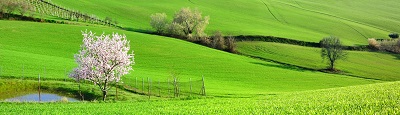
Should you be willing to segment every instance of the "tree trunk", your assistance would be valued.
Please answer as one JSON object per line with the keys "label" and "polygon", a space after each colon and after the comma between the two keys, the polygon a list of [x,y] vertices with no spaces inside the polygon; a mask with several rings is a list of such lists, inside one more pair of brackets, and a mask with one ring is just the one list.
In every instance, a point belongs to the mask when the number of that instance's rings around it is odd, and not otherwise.
{"label": "tree trunk", "polygon": [[101,87],[103,94],[103,101],[105,101],[107,93],[107,88],[108,82],[109,81],[105,80],[105,84],[104,82],[102,89]]}
{"label": "tree trunk", "polygon": [[103,101],[105,101],[107,93],[108,92],[104,90],[102,91],[103,93]]}
{"label": "tree trunk", "polygon": [[117,81],[115,88],[116,86],[116,99],[114,100],[118,100],[118,83]]}
{"label": "tree trunk", "polygon": [[336,70],[334,68],[334,62],[336,61],[331,60],[330,63],[330,68],[328,68],[332,71]]}
{"label": "tree trunk", "polygon": [[81,87],[81,80],[79,78],[78,82],[79,82],[78,90],[80,97],[81,95],[81,100],[84,101],[84,95],[82,94]]}

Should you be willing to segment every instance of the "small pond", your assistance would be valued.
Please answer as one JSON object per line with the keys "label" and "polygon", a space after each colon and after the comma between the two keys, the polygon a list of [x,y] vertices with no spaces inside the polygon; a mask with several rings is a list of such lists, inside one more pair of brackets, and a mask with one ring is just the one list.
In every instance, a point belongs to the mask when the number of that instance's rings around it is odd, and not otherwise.
{"label": "small pond", "polygon": [[[40,95],[41,99],[40,102],[52,102],[64,100],[68,99],[68,102],[76,102],[80,101],[78,99],[62,96],[56,94],[48,93],[41,93]],[[12,98],[5,99],[5,101],[12,102],[39,102],[39,94],[37,93],[35,94],[29,94]]]}

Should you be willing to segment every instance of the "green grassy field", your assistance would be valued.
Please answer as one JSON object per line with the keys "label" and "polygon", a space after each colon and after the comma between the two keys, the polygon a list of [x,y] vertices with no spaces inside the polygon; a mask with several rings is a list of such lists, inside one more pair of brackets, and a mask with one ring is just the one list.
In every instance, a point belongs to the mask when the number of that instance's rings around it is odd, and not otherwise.
{"label": "green grassy field", "polygon": [[[151,13],[165,12],[171,20],[174,13],[183,7],[198,8],[203,14],[211,17],[210,24],[206,30],[209,35],[220,29],[224,34],[239,35],[263,35],[283,37],[303,41],[317,42],[324,37],[334,35],[341,38],[345,45],[367,45],[367,38],[387,38],[388,33],[400,31],[399,27],[400,19],[398,7],[400,3],[394,0],[383,1],[363,0],[349,1],[273,0],[241,0],[221,1],[203,0],[167,1],[157,0],[153,1],[137,0],[130,1],[120,0],[77,0],[73,2],[61,0],[51,0],[55,3],[64,7],[95,15],[101,18],[110,17],[117,20],[121,26],[134,31],[128,31],[97,25],[87,24],[80,22],[73,24],[57,24],[17,21],[0,20],[0,113],[11,114],[30,114],[39,111],[43,114],[174,114],[219,114],[223,113],[250,114],[264,114],[268,113],[283,114],[399,114],[400,104],[400,83],[396,67],[400,66],[399,59],[400,55],[380,52],[350,51],[347,59],[338,62],[337,68],[343,71],[345,75],[324,73],[317,71],[326,67],[326,63],[320,58],[320,48],[304,47],[284,44],[261,42],[237,42],[238,50],[242,55],[228,53],[178,39],[139,33],[135,31],[152,31],[149,23]],[[22,95],[27,92],[35,92],[37,87],[36,78],[40,75],[43,80],[44,91],[64,94],[77,97],[77,85],[67,74],[77,65],[74,61],[74,54],[78,52],[82,43],[81,31],[90,30],[98,34],[116,32],[126,35],[131,44],[131,49],[135,50],[135,60],[134,71],[123,77],[121,87],[128,86],[135,88],[121,88],[121,97],[118,102],[113,101],[115,88],[109,92],[109,101],[104,102],[94,101],[71,103],[14,103],[1,101],[14,95]],[[184,93],[180,98],[171,98],[170,87],[171,73],[177,73]],[[146,93],[147,87],[142,92],[135,79],[146,81],[149,77],[154,83],[151,100],[141,93]],[[199,91],[202,76],[204,76],[207,96],[188,96],[189,84],[194,83],[194,93]],[[87,94],[99,99],[100,91],[91,91],[94,86],[89,83],[82,85]],[[280,64],[263,60],[251,58],[250,56],[258,57],[286,64]],[[157,87],[161,88],[162,97],[157,97]],[[162,86],[156,85],[159,80]]]}
{"label": "green grassy field", "polygon": [[259,95],[258,97],[250,98],[216,98],[185,100],[161,100],[130,102],[111,102],[106,103],[102,102],[60,103],[1,103],[0,111],[9,113],[10,114],[29,114],[33,113],[40,114],[55,114],[59,113],[68,114],[225,114],[229,113],[240,114],[264,114],[268,113],[281,114],[399,114],[400,102],[400,82],[389,82],[369,85],[357,86],[309,91],[282,93],[275,95]]}
{"label": "green grassy field", "polygon": [[132,1],[116,0],[112,1],[80,0],[72,2],[61,0],[51,0],[56,4],[84,12],[95,14],[99,17],[105,18],[107,16],[116,19],[123,27],[132,28],[139,30],[151,30],[149,23],[151,14],[161,12],[165,12],[171,20],[174,13],[183,7],[198,8],[204,15],[210,15],[210,24],[206,32],[211,34],[218,29],[227,34],[240,35],[269,35],[289,38],[299,40],[317,42],[324,37],[331,35],[337,36],[343,39],[344,44],[349,45],[367,44],[366,38],[388,38],[387,35],[391,32],[399,32],[399,23],[400,16],[396,15],[400,10],[396,10],[399,3],[394,0],[385,1],[385,2],[370,0],[344,1],[338,1],[332,0],[316,2],[311,0],[237,0],[225,1],[203,0],[180,0],[166,1],[158,0],[154,1],[150,4],[145,0],[136,0]]}
{"label": "green grassy field", "polygon": [[[320,55],[321,49],[317,48],[306,47],[291,45],[275,43],[261,42],[238,42],[238,51],[244,54],[263,58],[298,66],[318,70],[327,68],[327,60],[323,60]],[[367,78],[384,80],[395,81],[400,80],[398,76],[400,74],[395,67],[400,66],[399,54],[391,54],[380,52],[348,51],[348,57],[344,60],[338,60],[336,67],[341,70],[342,70],[346,73],[357,76]]]}
{"label": "green grassy field", "polygon": [[[273,92],[280,92],[306,90],[318,89],[352,85],[365,84],[373,83],[377,81],[338,75],[328,74],[317,72],[299,70],[273,63],[266,62],[216,50],[180,40],[131,32],[98,27],[85,27],[68,25],[46,24],[12,21],[0,21],[1,24],[6,26],[2,27],[0,43],[1,50],[2,76],[19,76],[36,77],[41,73],[43,78],[54,78],[63,79],[66,77],[64,71],[69,71],[76,66],[72,55],[77,52],[82,39],[80,31],[88,29],[100,33],[105,32],[109,33],[113,31],[126,34],[128,39],[131,40],[131,46],[135,53],[136,65],[133,66],[134,71],[123,79],[126,84],[134,84],[134,80],[149,77],[155,81],[159,80],[166,81],[170,76],[171,72],[178,72],[182,82],[186,82],[191,78],[199,81],[204,74],[208,92],[212,95],[243,94],[247,95],[254,94],[263,94]],[[25,69],[23,74],[23,65]]]}

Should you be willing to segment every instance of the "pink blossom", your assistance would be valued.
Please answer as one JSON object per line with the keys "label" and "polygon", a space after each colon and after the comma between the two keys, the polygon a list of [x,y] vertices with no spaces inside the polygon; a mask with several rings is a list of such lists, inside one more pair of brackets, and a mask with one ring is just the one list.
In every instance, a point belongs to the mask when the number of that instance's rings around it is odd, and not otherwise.
{"label": "pink blossom", "polygon": [[135,64],[133,50],[130,55],[128,53],[130,49],[130,42],[127,40],[125,35],[121,35],[117,33],[113,33],[112,35],[105,35],[104,33],[97,37],[93,32],[82,31],[83,39],[83,44],[81,45],[81,49],[74,57],[78,65],[69,76],[77,80],[85,79],[93,82],[99,86],[103,92],[107,92],[109,88],[108,84],[113,83],[120,82],[122,76],[129,73],[130,70],[133,70],[131,66]]}

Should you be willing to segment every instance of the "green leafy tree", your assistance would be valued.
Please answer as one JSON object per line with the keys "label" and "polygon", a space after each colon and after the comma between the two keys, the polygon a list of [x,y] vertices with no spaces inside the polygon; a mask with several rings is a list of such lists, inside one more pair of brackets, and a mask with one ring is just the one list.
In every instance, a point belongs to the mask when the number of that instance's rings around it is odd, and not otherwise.
{"label": "green leafy tree", "polygon": [[209,16],[207,16],[203,17],[200,11],[196,9],[194,10],[189,9],[191,8],[183,8],[178,12],[176,13],[174,17],[173,22],[181,26],[183,28],[181,28],[185,36],[186,35],[188,37],[192,37],[193,35],[194,34],[199,37],[204,36],[206,36],[205,35],[204,31],[209,22]]}
{"label": "green leafy tree", "polygon": [[167,15],[164,13],[155,13],[157,14],[153,14],[149,17],[151,18],[150,25],[151,25],[153,29],[155,29],[158,34],[163,34],[165,32],[168,25]]}
{"label": "green leafy tree", "polygon": [[321,57],[324,59],[328,59],[329,61],[329,65],[328,69],[332,71],[335,71],[335,69],[334,67],[337,60],[345,58],[348,55],[344,52],[343,47],[343,46],[339,38],[332,36],[324,38],[320,41],[322,48],[321,53]]}

